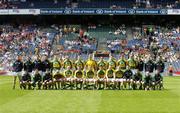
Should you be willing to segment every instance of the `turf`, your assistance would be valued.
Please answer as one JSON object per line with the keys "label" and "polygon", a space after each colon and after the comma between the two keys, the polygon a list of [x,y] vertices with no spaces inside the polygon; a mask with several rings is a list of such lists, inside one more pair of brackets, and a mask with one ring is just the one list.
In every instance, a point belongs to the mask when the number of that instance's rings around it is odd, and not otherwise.
{"label": "turf", "polygon": [[131,91],[125,90],[121,91],[105,90],[75,90],[46,90],[48,91],[43,90],[27,91],[21,90],[17,88],[16,90],[12,90],[12,85],[13,77],[8,77],[0,76],[0,113],[180,113],[180,77],[165,77],[164,82],[165,80],[164,86],[165,84],[165,90],[161,91]]}

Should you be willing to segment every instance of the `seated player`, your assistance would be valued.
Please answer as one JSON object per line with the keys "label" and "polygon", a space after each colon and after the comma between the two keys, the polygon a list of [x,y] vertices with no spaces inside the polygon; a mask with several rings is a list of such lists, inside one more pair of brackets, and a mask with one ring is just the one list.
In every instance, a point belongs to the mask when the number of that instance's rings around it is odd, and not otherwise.
{"label": "seated player", "polygon": [[64,88],[66,88],[71,87],[69,88],[73,89],[73,78],[74,80],[73,76],[73,72],[71,68],[71,66],[68,66],[66,70],[64,72],[65,79],[64,80]]}
{"label": "seated player", "polygon": [[[82,75],[84,75],[82,69],[81,71],[81,67],[78,66],[76,71],[75,72],[75,79],[76,89],[82,89],[83,87],[84,80],[84,76]],[[80,87],[77,86],[80,85]]]}
{"label": "seated player", "polygon": [[122,71],[120,66],[119,65],[115,71],[115,82],[116,88],[121,89],[123,89],[123,86],[124,82],[123,84],[124,79],[123,78],[123,73],[124,75],[123,71]]}
{"label": "seated player", "polygon": [[[101,66],[97,72],[97,88],[100,89],[105,89],[106,87],[106,72],[105,71]],[[103,87],[100,86],[104,85],[103,86]]]}
{"label": "seated player", "polygon": [[85,83],[87,89],[91,87],[89,86],[93,86],[93,89],[97,88],[96,87],[96,79],[95,72],[93,67],[88,67],[87,71],[86,69]]}
{"label": "seated player", "polygon": [[134,84],[132,85],[134,86],[133,89],[141,89],[142,87],[142,75],[138,69],[134,76],[133,81]]}
{"label": "seated player", "polygon": [[131,71],[129,66],[127,66],[127,70],[126,70],[123,75],[124,81],[123,79],[124,86],[126,89],[128,84],[128,89],[132,89],[133,77],[133,72]]}
{"label": "seated player", "polygon": [[84,68],[84,64],[79,55],[78,58],[75,62],[75,69],[78,69],[78,66],[82,71]]}
{"label": "seated player", "polygon": [[156,73],[154,77],[154,82],[153,83],[154,89],[158,89],[161,90],[163,86],[163,78],[158,70],[157,72],[156,70]]}
{"label": "seated player", "polygon": [[135,60],[133,55],[132,54],[128,60],[127,59],[127,64],[130,68],[134,75],[136,73],[136,69],[137,63],[136,65],[137,62]]}
{"label": "seated player", "polygon": [[152,81],[153,83],[152,77],[149,72],[146,72],[146,74],[144,78],[144,89],[147,90],[151,90],[152,88]]}
{"label": "seated player", "polygon": [[102,67],[105,71],[107,68],[106,62],[104,61],[102,57],[101,57],[99,62],[98,63],[98,68]]}
{"label": "seated player", "polygon": [[110,55],[108,62],[107,61],[108,67],[110,66],[114,69],[116,69],[116,59],[115,59],[111,56]]}
{"label": "seated player", "polygon": [[44,77],[43,78],[43,82],[42,86],[43,84],[43,89],[52,89],[53,87],[53,79],[52,74],[48,71],[50,70],[47,70]]}
{"label": "seated player", "polygon": [[114,90],[115,86],[114,88],[115,83],[114,85],[115,79],[114,69],[110,66],[109,67],[106,71],[106,73],[107,85],[108,89],[113,88]]}
{"label": "seated player", "polygon": [[37,69],[36,68],[34,75],[32,83],[32,85],[34,88],[35,90],[36,86],[38,86],[38,89],[41,89],[42,82],[42,78]]}
{"label": "seated player", "polygon": [[26,71],[25,71],[24,75],[23,75],[21,80],[20,83],[20,88],[23,89],[21,88],[26,89],[28,85],[28,89],[31,89],[31,78],[30,74]]}

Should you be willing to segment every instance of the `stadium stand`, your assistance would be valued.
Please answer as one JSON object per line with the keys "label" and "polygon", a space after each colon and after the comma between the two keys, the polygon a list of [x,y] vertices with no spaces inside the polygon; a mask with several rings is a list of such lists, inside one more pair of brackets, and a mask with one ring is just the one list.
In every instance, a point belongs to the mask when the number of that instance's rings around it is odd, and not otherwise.
{"label": "stadium stand", "polygon": [[29,0],[15,1],[11,0],[13,1],[5,1],[0,3],[1,8],[6,8],[4,9],[11,8],[179,8],[180,6],[180,4],[179,0],[140,0],[140,3],[139,0],[108,0],[104,1],[96,0],[51,0],[53,1],[45,0]]}

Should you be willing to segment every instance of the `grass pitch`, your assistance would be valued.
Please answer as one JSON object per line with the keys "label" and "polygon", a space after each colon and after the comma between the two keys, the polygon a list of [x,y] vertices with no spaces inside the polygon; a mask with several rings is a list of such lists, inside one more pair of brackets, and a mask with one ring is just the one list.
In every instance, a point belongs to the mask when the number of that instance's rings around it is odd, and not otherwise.
{"label": "grass pitch", "polygon": [[122,90],[124,91],[118,90],[61,90],[20,90],[19,87],[16,87],[16,90],[12,90],[12,85],[13,77],[6,76],[0,76],[0,113],[180,113],[180,77],[164,77],[164,84],[165,90],[159,91],[142,91]]}

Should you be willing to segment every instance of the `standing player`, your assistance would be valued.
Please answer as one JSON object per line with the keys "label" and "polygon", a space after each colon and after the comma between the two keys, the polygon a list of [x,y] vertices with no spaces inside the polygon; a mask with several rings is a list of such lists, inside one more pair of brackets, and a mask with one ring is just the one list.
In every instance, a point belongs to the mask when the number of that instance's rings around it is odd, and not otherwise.
{"label": "standing player", "polygon": [[137,68],[141,74],[142,74],[142,73],[144,69],[144,62],[142,58],[140,57],[139,56],[137,64]]}
{"label": "standing player", "polygon": [[96,61],[92,58],[92,55],[89,55],[89,57],[87,61],[85,67],[86,65],[86,68],[92,67],[94,70],[97,70],[97,65]]}
{"label": "standing player", "polygon": [[161,55],[157,60],[156,64],[155,65],[155,70],[159,72],[159,74],[162,74],[164,72],[165,66],[165,65],[163,61]]}
{"label": "standing player", "polygon": [[145,64],[145,72],[149,72],[151,75],[153,73],[155,65],[154,66],[154,62],[153,62],[151,57],[149,58],[148,59],[148,60]]}
{"label": "standing player", "polygon": [[27,71],[30,75],[32,79],[33,76],[32,72],[33,70],[33,62],[32,64],[31,59],[32,58],[28,57],[26,62],[24,64],[24,71]]}
{"label": "standing player", "polygon": [[103,57],[101,57],[98,63],[98,68],[102,67],[105,71],[107,67],[105,60],[104,62]]}
{"label": "standing player", "polygon": [[113,88],[114,89],[115,88],[114,84],[115,86],[115,77],[114,70],[110,65],[109,67],[106,71],[106,73],[107,85],[108,89]]}
{"label": "standing player", "polygon": [[124,57],[124,55],[122,55],[120,59],[118,61],[118,66],[123,70],[127,69],[126,68],[126,64],[127,65],[126,61]]}
{"label": "standing player", "polygon": [[84,64],[79,55],[78,58],[75,62],[75,69],[81,68],[79,69],[83,70],[84,68]]}
{"label": "standing player", "polygon": [[42,77],[45,76],[46,70],[51,70],[51,65],[50,61],[49,61],[47,56],[43,56],[41,61],[42,65],[41,63],[42,67],[42,70],[41,68],[42,72]]}
{"label": "standing player", "polygon": [[13,64],[13,73],[14,71],[16,75],[14,76],[14,80],[13,89],[15,89],[16,82],[17,76],[18,78],[20,83],[22,77],[23,63],[21,60],[21,58],[19,55],[16,59],[16,60]]}
{"label": "standing player", "polygon": [[33,61],[34,67],[34,71],[37,70],[38,70],[41,76],[43,77],[42,72],[42,63],[39,56],[36,56],[34,62]]}
{"label": "standing player", "polygon": [[71,70],[73,65],[73,64],[71,60],[70,60],[68,56],[66,56],[66,57],[63,64],[64,69],[67,69],[69,67]]}
{"label": "standing player", "polygon": [[134,75],[136,71],[137,70],[135,70],[137,65],[135,59],[134,61],[134,56],[132,54],[128,60],[127,59],[128,68],[129,66],[132,71]]}
{"label": "standing player", "polygon": [[107,61],[108,67],[110,66],[114,69],[116,69],[116,59],[115,59],[110,55],[108,62]]}

